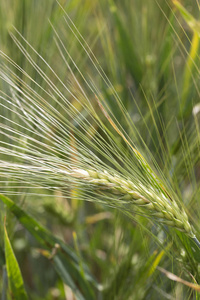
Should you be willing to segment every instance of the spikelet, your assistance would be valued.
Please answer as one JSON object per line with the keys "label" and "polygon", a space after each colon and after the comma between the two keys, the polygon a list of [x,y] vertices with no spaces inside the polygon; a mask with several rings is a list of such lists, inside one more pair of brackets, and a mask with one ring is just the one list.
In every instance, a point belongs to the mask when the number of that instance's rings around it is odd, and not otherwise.
{"label": "spikelet", "polygon": [[160,193],[159,196],[152,188],[149,190],[145,190],[148,188],[140,184],[140,189],[134,183],[129,180],[126,180],[117,175],[110,175],[107,171],[101,172],[90,170],[75,169],[68,173],[73,177],[81,179],[92,184],[96,185],[100,187],[105,187],[112,192],[119,195],[121,201],[125,201],[130,203],[136,206],[142,207],[146,212],[150,212],[153,216],[162,220],[163,224],[166,224],[186,233],[192,237],[194,237],[190,223],[189,223],[187,215],[184,210],[179,208],[175,201],[171,201],[171,199],[167,199],[165,195]]}

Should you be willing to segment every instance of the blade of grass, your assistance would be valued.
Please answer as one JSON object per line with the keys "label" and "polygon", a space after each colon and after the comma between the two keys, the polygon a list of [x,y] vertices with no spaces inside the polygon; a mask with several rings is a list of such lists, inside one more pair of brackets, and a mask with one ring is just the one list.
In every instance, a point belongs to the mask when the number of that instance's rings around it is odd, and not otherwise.
{"label": "blade of grass", "polygon": [[10,242],[7,232],[5,224],[4,225],[4,235],[5,249],[6,265],[8,277],[8,280],[11,294],[13,299],[18,300],[26,300],[28,299],[27,294],[24,287],[24,284],[21,272],[17,261]]}
{"label": "blade of grass", "polygon": [[61,241],[55,237],[47,230],[39,224],[36,220],[31,217],[23,210],[15,204],[12,200],[0,194],[0,198],[8,208],[15,216],[19,221],[36,239],[44,248],[52,252],[55,249],[55,245],[59,245],[59,250],[52,255],[51,259],[56,270],[66,284],[69,285],[76,295],[77,299],[83,300],[84,299],[94,299],[94,293],[91,284],[98,286],[87,270],[85,266],[83,266],[84,270],[84,275],[80,266],[79,260],[73,252]]}
{"label": "blade of grass", "polygon": [[135,48],[127,33],[127,31],[122,22],[120,18],[120,14],[118,9],[117,8],[114,3],[115,2],[110,0],[111,4],[110,8],[113,15],[114,20],[119,36],[118,41],[118,45],[121,50],[122,55],[122,59],[124,59],[124,62],[127,68],[131,74],[137,85],[138,87],[142,79],[143,74],[142,73],[142,63],[141,63],[139,55],[135,52],[136,46]]}
{"label": "blade of grass", "polygon": [[[188,105],[186,105],[189,94],[191,90],[190,85],[191,85],[191,81],[194,80],[194,77],[197,66],[197,60],[199,59],[198,54],[199,45],[200,31],[200,24],[185,8],[179,1],[173,1],[173,2],[175,6],[179,11],[181,15],[185,21],[191,29],[193,33],[193,35],[190,48],[185,66],[183,77],[183,82],[182,99],[182,103],[181,107],[185,110],[183,112],[184,114],[188,113]],[[189,103],[192,108],[192,102],[190,101]]]}

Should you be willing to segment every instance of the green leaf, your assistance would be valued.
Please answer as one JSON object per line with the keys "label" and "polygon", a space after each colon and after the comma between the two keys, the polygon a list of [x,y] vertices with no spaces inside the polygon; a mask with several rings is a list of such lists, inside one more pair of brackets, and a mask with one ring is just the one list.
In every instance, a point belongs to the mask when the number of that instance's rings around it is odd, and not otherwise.
{"label": "green leaf", "polygon": [[5,250],[6,264],[8,277],[9,285],[12,296],[13,299],[20,300],[24,300],[28,299],[24,286],[23,280],[19,266],[15,256],[10,242],[8,236],[7,231],[5,225],[4,228],[4,234]]}
{"label": "green leaf", "polygon": [[[73,291],[77,299],[82,300],[86,299],[89,300],[95,299],[93,288],[98,286],[96,282],[89,273],[86,266],[79,262],[79,259],[73,252],[69,247],[60,240],[54,236],[47,230],[39,224],[36,220],[31,217],[23,210],[19,207],[10,199],[0,194],[0,198],[12,213],[16,216],[19,221],[36,239],[45,249],[49,251],[47,255],[52,262],[57,272],[65,284],[67,284]],[[84,272],[81,271],[84,270]]]}

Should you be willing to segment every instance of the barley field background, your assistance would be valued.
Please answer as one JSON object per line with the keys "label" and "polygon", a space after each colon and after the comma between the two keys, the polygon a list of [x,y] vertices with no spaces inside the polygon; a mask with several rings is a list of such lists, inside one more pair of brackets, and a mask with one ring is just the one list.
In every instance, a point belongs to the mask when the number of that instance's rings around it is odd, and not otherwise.
{"label": "barley field background", "polygon": [[0,294],[1,300],[17,299],[47,300],[54,299],[83,300],[200,299],[200,116],[200,46],[200,1],[142,0],[93,0],[47,0],[39,1],[17,0],[0,0],[0,7]]}

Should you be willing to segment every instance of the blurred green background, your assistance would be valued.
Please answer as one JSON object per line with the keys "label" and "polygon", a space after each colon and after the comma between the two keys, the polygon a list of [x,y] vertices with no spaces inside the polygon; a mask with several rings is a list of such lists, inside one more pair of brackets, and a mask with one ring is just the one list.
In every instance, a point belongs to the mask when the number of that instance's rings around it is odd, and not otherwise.
{"label": "blurred green background", "polygon": [[[44,88],[48,88],[46,83],[26,60],[11,36],[16,35],[28,51],[32,51],[32,57],[47,76],[51,76],[47,67],[18,35],[17,30],[49,64],[55,71],[63,82],[70,82],[72,91],[79,95],[72,77],[66,69],[55,41],[56,33],[61,38],[67,50],[86,78],[95,84],[119,123],[154,169],[161,170],[164,181],[174,190],[185,206],[196,229],[200,230],[199,219],[200,215],[199,192],[200,165],[199,136],[199,44],[200,27],[198,22],[199,14],[199,1],[181,1],[186,11],[179,9],[169,0],[133,0],[115,1],[83,0],[59,1],[96,57],[106,76],[102,78],[91,63],[77,39],[64,20],[65,16],[64,12],[55,0],[0,0],[0,49],[15,61],[27,74]],[[137,216],[133,220],[118,211],[98,204],[76,200],[74,196],[75,188],[71,193],[71,199],[66,199],[61,190],[55,193],[48,193],[44,196],[39,195],[30,197],[25,193],[11,197],[15,202],[58,237],[71,247],[80,260],[80,265],[85,262],[98,283],[104,288],[104,293],[95,291],[94,299],[199,299],[199,294],[179,283],[171,281],[155,268],[159,265],[188,281],[192,281],[190,273],[199,278],[198,266],[176,241],[174,232],[169,230],[167,234],[152,222],[143,216]],[[53,268],[51,260],[46,257],[37,241],[33,237],[1,203],[1,223],[0,230],[3,237],[3,218],[7,215],[7,228],[11,243],[21,270],[27,292],[31,299],[74,299],[73,292],[63,282]],[[0,274],[1,299],[13,299],[7,290],[4,261],[2,258]],[[130,119],[124,116],[114,93],[114,89],[129,113]],[[18,76],[32,87],[32,80],[15,70]],[[64,87],[54,77],[54,82],[60,91],[65,93]],[[113,130],[103,114],[99,111],[100,116],[111,130]],[[70,58],[68,64],[77,73]],[[7,89],[0,81],[1,90]],[[113,86],[107,83],[106,75],[110,80]],[[94,96],[88,88],[88,95]],[[82,78],[77,74],[84,87]],[[119,142],[124,143],[119,135]],[[0,243],[3,250],[3,239]],[[11,113],[7,118],[13,118]]]}

